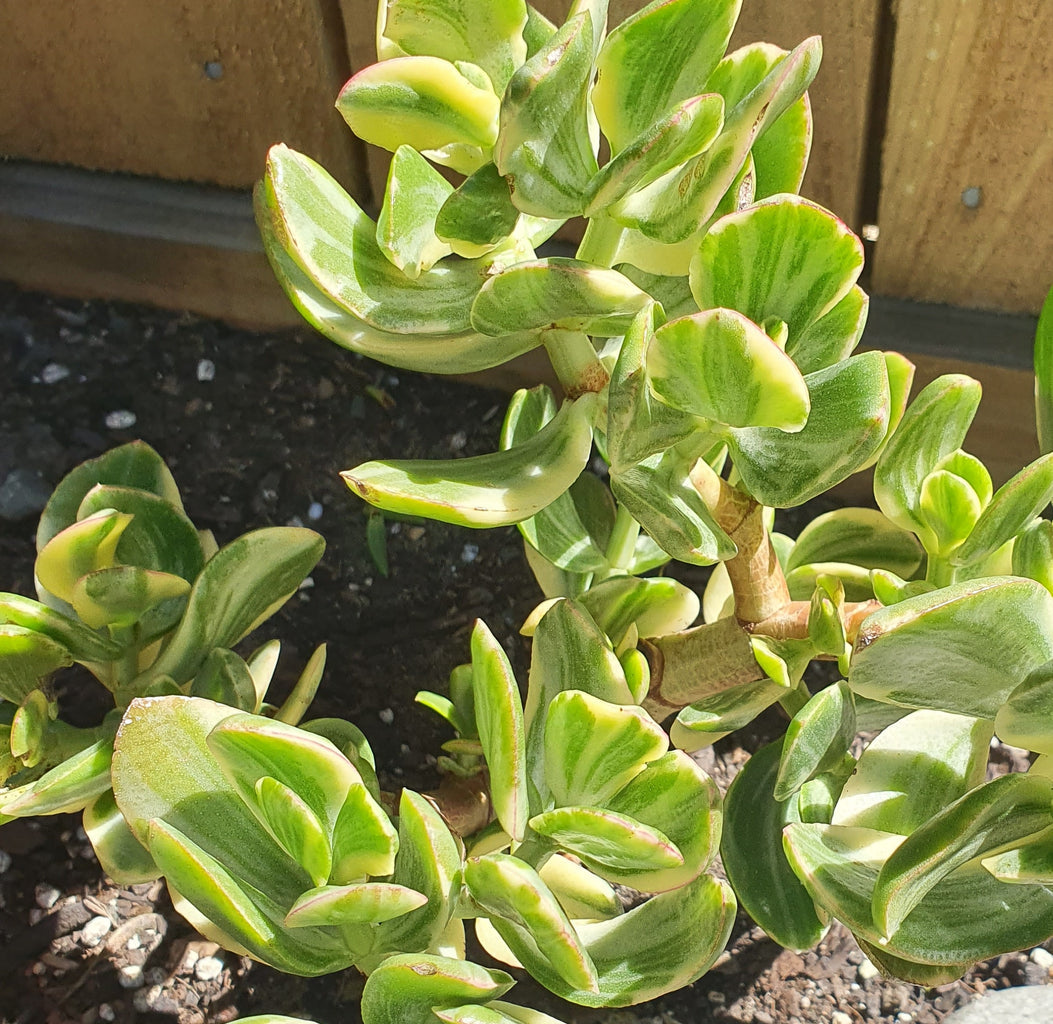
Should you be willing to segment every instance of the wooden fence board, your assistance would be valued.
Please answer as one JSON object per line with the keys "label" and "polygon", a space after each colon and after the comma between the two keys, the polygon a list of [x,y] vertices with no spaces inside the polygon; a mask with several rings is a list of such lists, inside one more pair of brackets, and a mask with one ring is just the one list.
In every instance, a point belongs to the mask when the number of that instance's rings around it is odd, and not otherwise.
{"label": "wooden fence board", "polygon": [[279,139],[315,155],[351,188],[362,189],[361,152],[331,105],[346,71],[346,51],[328,7],[333,0],[216,0],[179,4],[164,0],[40,0],[34,3],[0,3],[0,66],[5,67],[5,86],[0,98],[0,153],[4,156],[247,188],[261,176],[265,151]]}
{"label": "wooden fence board", "polygon": [[[883,293],[966,306],[1036,312],[1053,276],[1053,49],[1053,5],[1047,0],[917,0],[899,5],[887,132],[884,144],[874,287]],[[963,192],[980,188],[979,201],[974,209],[963,203]]]}

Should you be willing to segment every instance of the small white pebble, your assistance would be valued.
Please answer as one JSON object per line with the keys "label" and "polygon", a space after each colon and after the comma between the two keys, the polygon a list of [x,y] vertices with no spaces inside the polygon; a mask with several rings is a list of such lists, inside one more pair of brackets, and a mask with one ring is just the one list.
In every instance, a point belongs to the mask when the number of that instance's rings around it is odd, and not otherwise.
{"label": "small white pebble", "polygon": [[224,964],[220,958],[213,956],[208,956],[199,958],[194,967],[194,974],[196,979],[200,981],[207,982],[213,981],[219,977],[223,970]]}
{"label": "small white pebble", "polygon": [[137,934],[132,934],[126,944],[126,948],[129,950],[135,950],[140,948],[142,944],[141,937]]}
{"label": "small white pebble", "polygon": [[1042,947],[1036,947],[1030,951],[1029,958],[1031,962],[1042,968],[1048,969],[1053,966],[1053,954]]}
{"label": "small white pebble", "polygon": [[36,886],[35,891],[35,901],[38,907],[45,910],[52,908],[59,898],[61,894],[57,888],[45,883],[41,883]]}
{"label": "small white pebble", "polygon": [[851,991],[860,991],[860,985],[856,982],[852,982],[849,987]]}
{"label": "small white pebble", "polygon": [[196,375],[199,382],[208,382],[214,380],[216,372],[216,368],[214,362],[209,359],[200,359],[197,365]]}
{"label": "small white pebble", "polygon": [[912,1014],[905,1012],[899,1012],[896,1017],[896,1020],[902,1024],[910,1024],[913,1020]]}
{"label": "small white pebble", "polygon": [[383,708],[377,715],[384,724],[389,725],[393,723],[395,716],[393,710],[390,708]]}
{"label": "small white pebble", "polygon": [[6,873],[10,869],[12,862],[12,857],[7,851],[0,849],[0,874]]}
{"label": "small white pebble", "polygon": [[324,508],[321,502],[315,501],[310,504],[307,513],[308,519],[312,521],[316,521],[322,518],[324,512]]}
{"label": "small white pebble", "polygon": [[400,752],[403,756],[407,756],[411,753],[411,749],[409,745],[403,742],[400,746]]}
{"label": "small white pebble", "polygon": [[811,999],[807,996],[803,996],[800,1000],[799,1006],[803,1009],[808,1009],[811,1007],[812,1003]]}
{"label": "small white pebble", "polygon": [[106,1003],[101,1003],[98,1008],[98,1015],[100,1019],[106,1022],[113,1022],[116,1018],[116,1012],[110,1004]]}
{"label": "small white pebble", "polygon": [[461,558],[462,562],[469,564],[475,561],[479,554],[479,546],[472,543],[466,543],[462,549]]}
{"label": "small white pebble", "polygon": [[106,428],[113,430],[128,429],[135,425],[137,421],[137,417],[135,413],[129,410],[116,410],[106,414],[105,421]]}
{"label": "small white pebble", "polygon": [[45,910],[35,907],[30,909],[28,916],[29,925],[36,925],[45,915]]}
{"label": "small white pebble", "polygon": [[450,436],[449,442],[449,448],[453,451],[459,451],[464,449],[467,444],[467,434],[463,431],[459,431]]}
{"label": "small white pebble", "polygon": [[187,950],[180,965],[180,971],[184,973],[191,973],[201,955],[195,950],[191,948]]}
{"label": "small white pebble", "polygon": [[299,586],[300,591],[311,589],[315,586],[315,582],[311,576],[306,576]]}
{"label": "small white pebble", "polygon": [[81,932],[81,941],[83,945],[90,948],[98,945],[112,928],[112,922],[109,917],[100,915],[92,918],[85,924]]}
{"label": "small white pebble", "polygon": [[137,991],[133,999],[133,1005],[136,1010],[140,1012],[149,1012],[160,997],[162,993],[162,988],[159,984],[148,988],[142,988]]}
{"label": "small white pebble", "polygon": [[879,976],[880,972],[876,966],[868,959],[864,958],[857,968],[857,976],[863,982],[871,980]]}
{"label": "small white pebble", "polygon": [[137,989],[142,987],[144,983],[143,969],[141,965],[125,965],[118,970],[118,981],[121,987],[125,989]]}
{"label": "small white pebble", "polygon": [[838,1010],[832,1013],[830,1024],[853,1024],[851,1016],[843,1011]]}
{"label": "small white pebble", "polygon": [[69,377],[70,373],[69,368],[59,363],[47,363],[41,372],[41,381],[48,385],[57,383]]}

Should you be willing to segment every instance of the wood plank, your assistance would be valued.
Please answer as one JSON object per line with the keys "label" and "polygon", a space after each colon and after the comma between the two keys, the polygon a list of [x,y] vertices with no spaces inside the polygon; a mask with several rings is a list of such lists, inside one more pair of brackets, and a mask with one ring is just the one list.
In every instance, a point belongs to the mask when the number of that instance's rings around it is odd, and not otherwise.
{"label": "wood plank", "polygon": [[0,66],[9,69],[0,99],[0,155],[246,188],[261,176],[266,149],[278,139],[314,155],[350,188],[361,191],[364,181],[361,150],[332,106],[348,68],[336,0],[215,0],[174,4],[165,0],[108,0],[104,3],[44,1],[0,4]]}
{"label": "wood plank", "polygon": [[[886,294],[976,307],[1036,312],[1053,275],[1053,121],[1053,50],[1053,5],[1046,0],[917,0],[898,5],[887,134],[884,142],[878,242],[875,247],[874,289]],[[982,189],[979,206],[971,209],[962,200],[966,189]]]}
{"label": "wood plank", "polygon": [[814,123],[813,149],[801,193],[833,211],[858,232],[862,226],[862,202],[876,26],[879,13],[878,0],[811,0],[805,3],[788,3],[783,0],[745,0],[730,48],[761,40],[771,42],[787,50],[814,34],[822,35],[824,52],[822,66],[810,92]]}

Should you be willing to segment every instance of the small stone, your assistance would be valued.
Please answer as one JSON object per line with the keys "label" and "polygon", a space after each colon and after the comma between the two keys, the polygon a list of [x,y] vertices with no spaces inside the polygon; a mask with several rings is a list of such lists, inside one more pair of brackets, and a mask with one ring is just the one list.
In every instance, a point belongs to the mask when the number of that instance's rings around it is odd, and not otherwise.
{"label": "small stone", "polygon": [[910,1013],[903,1011],[896,1014],[896,1020],[901,1024],[911,1024],[913,1017]]}
{"label": "small stone", "polygon": [[1040,946],[1031,950],[1029,954],[1029,958],[1032,963],[1040,967],[1048,969],[1053,966],[1053,953]]}
{"label": "small stone", "polygon": [[214,362],[209,359],[200,359],[197,365],[196,374],[198,382],[209,382],[214,380],[216,372],[216,368]]}
{"label": "small stone", "polygon": [[45,883],[41,883],[36,886],[35,891],[35,901],[38,907],[45,910],[51,909],[58,900],[61,894],[55,887]]}
{"label": "small stone", "polygon": [[81,934],[81,941],[84,946],[91,948],[97,946],[109,932],[112,927],[112,922],[109,917],[99,915],[92,918],[84,925]]}
{"label": "small stone", "polygon": [[324,512],[324,508],[321,502],[315,501],[310,504],[307,513],[308,519],[312,521],[316,521],[322,518]]}
{"label": "small stone", "polygon": [[871,980],[879,976],[880,972],[876,966],[867,958],[864,958],[857,968],[857,975],[860,980],[864,982]]}
{"label": "small stone", "polygon": [[137,421],[137,417],[135,413],[129,410],[115,410],[106,414],[105,420],[105,424],[108,429],[115,430],[129,429],[135,425]]}
{"label": "small stone", "polygon": [[463,431],[459,431],[450,436],[449,442],[449,447],[451,451],[461,451],[467,446],[467,434]]}
{"label": "small stone", "polygon": [[129,950],[138,950],[142,945],[142,938],[137,934],[132,934],[125,946]]}
{"label": "small stone", "polygon": [[70,373],[69,368],[61,364],[52,362],[44,366],[41,372],[40,377],[42,383],[49,385],[57,383],[69,377]]}
{"label": "small stone", "polygon": [[408,539],[413,542],[419,541],[425,535],[425,529],[420,526],[412,526],[407,529],[406,534]]}
{"label": "small stone", "polygon": [[301,591],[310,589],[315,586],[315,582],[311,576],[307,576],[300,584],[298,589]]}
{"label": "small stone", "polygon": [[832,1012],[831,1017],[830,1024],[853,1024],[851,1016],[845,1012],[840,1010]]}
{"label": "small stone", "polygon": [[51,492],[51,488],[38,473],[30,469],[20,467],[12,470],[0,484],[0,518],[16,521],[38,513],[44,509]]}
{"label": "small stone", "polygon": [[98,1016],[100,1020],[107,1022],[113,1022],[116,1018],[116,1013],[112,1006],[108,1003],[101,1003],[98,1008]]}
{"label": "small stone", "polygon": [[479,552],[479,546],[473,543],[466,543],[462,549],[461,560],[466,564],[470,564],[478,558]]}
{"label": "small stone", "polygon": [[168,979],[168,975],[164,968],[157,966],[145,970],[144,975],[147,984],[152,985],[164,985]]}
{"label": "small stone", "polygon": [[378,714],[378,716],[383,723],[390,726],[393,722],[395,717],[393,710],[390,708],[383,708]]}
{"label": "small stone", "polygon": [[7,851],[0,849],[0,874],[6,873],[10,869],[12,862],[12,857]]}
{"label": "small stone", "polygon": [[142,965],[125,965],[120,968],[118,972],[118,981],[121,987],[125,989],[138,989],[142,987],[144,983],[144,975]]}
{"label": "small stone", "polygon": [[160,985],[155,985],[149,988],[142,988],[137,991],[133,998],[133,1005],[136,1010],[143,1013],[151,1011],[162,994],[162,989]]}
{"label": "small stone", "polygon": [[199,958],[194,967],[194,974],[196,979],[203,982],[210,982],[216,980],[222,973],[224,966],[223,962],[219,957],[213,956],[208,956]]}

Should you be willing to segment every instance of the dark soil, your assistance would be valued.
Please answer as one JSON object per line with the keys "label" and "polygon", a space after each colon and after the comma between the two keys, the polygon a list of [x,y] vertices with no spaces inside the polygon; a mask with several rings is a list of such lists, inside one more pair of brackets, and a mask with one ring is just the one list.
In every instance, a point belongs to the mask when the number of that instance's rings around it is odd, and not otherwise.
{"label": "dark soil", "polygon": [[[343,485],[337,472],[374,456],[449,457],[493,449],[504,408],[504,395],[440,379],[389,371],[303,333],[255,334],[190,317],[112,304],[54,300],[0,286],[0,589],[32,595],[35,520],[43,498],[72,465],[125,441],[142,437],[168,461],[180,485],[189,516],[223,543],[254,527],[291,523],[311,525],[326,537],[327,552],[305,588],[252,638],[255,644],[276,635],[284,644],[274,694],[282,697],[317,644],[329,643],[327,674],[313,712],[350,718],[365,731],[375,751],[384,786],[435,786],[434,755],[449,734],[437,719],[412,702],[418,688],[444,689],[449,671],[466,657],[471,623],[482,616],[523,670],[529,651],[517,628],[539,596],[513,529],[476,532],[435,524],[388,524],[389,576],[382,575],[366,547],[366,513]],[[362,980],[353,972],[312,980],[290,978],[205,943],[174,913],[161,882],[122,889],[103,876],[75,816],[56,816],[0,826],[0,1023],[7,1024],[126,1021],[213,1024],[264,1011],[312,1017],[324,1024],[354,1024]],[[589,1011],[558,1002],[526,980],[510,997],[571,1022],[701,1024],[706,1022],[932,1024],[985,988],[1048,983],[1052,957],[1043,950],[1004,957],[976,968],[964,981],[931,992],[876,977],[850,937],[835,926],[817,952],[799,954],[777,948],[741,914],[729,949],[712,972],[685,991],[625,1011]],[[733,776],[753,740],[739,735],[719,746],[707,767],[723,785]],[[75,676],[60,691],[69,713],[89,719],[99,709]]]}

